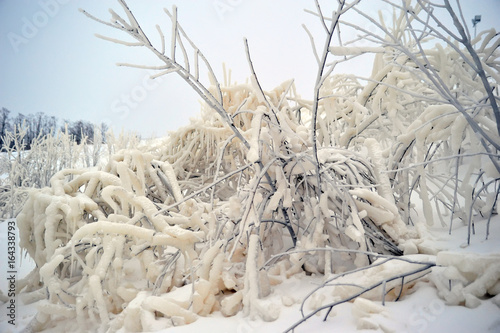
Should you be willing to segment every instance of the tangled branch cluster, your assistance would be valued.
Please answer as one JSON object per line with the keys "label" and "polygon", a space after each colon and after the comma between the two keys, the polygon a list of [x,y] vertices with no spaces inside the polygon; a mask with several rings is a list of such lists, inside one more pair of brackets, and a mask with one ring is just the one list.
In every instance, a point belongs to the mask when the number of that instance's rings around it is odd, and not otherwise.
{"label": "tangled branch cluster", "polygon": [[[231,316],[247,303],[246,310],[273,320],[272,310],[258,307],[258,299],[270,293],[270,286],[291,275],[303,271],[311,273],[337,272],[367,265],[371,257],[363,253],[353,253],[344,257],[325,256],[323,251],[304,252],[283,257],[271,266],[263,266],[271,256],[285,252],[295,244],[295,249],[342,248],[383,253],[399,254],[398,241],[411,236],[392,203],[383,200],[374,190],[375,181],[371,165],[359,154],[335,148],[322,148],[318,153],[321,164],[323,195],[315,198],[317,183],[305,127],[299,124],[285,102],[276,117],[282,125],[270,121],[271,112],[259,103],[250,86],[229,87],[224,93],[228,100],[239,101],[237,95],[245,94],[245,103],[233,117],[238,128],[262,161],[263,168],[249,159],[242,146],[211,112],[204,112],[200,119],[171,135],[157,152],[126,150],[114,155],[101,171],[68,169],[59,172],[51,179],[51,187],[32,192],[18,220],[23,246],[39,267],[28,280],[42,283],[30,286],[31,290],[44,285],[48,298],[40,308],[38,321],[53,325],[59,317],[78,318],[79,326],[89,322],[135,330],[151,330],[153,325],[177,325],[191,322],[199,315],[205,315],[217,310]],[[271,93],[282,99],[287,90],[279,88]],[[137,320],[144,317],[156,317],[155,321]]]}

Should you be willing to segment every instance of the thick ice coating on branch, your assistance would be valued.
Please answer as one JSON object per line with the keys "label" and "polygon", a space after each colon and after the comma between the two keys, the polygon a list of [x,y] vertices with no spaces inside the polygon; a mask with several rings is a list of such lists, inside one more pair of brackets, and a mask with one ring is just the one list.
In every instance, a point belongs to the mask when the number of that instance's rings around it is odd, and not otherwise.
{"label": "thick ice coating on branch", "polygon": [[[296,238],[301,249],[329,246],[352,249],[386,251],[387,245],[398,253],[397,244],[404,231],[392,232],[388,227],[395,219],[396,209],[373,190],[373,169],[362,155],[336,148],[322,148],[319,154],[325,181],[325,193],[318,201],[314,196],[317,178],[311,172],[311,157],[307,139],[284,97],[290,91],[283,85],[266,94],[273,103],[282,103],[278,118],[261,100],[250,85],[222,87],[224,103],[250,144],[250,152],[220,122],[220,118],[205,109],[200,117],[162,142],[161,149],[120,151],[100,170],[64,170],[53,176],[52,187],[32,191],[18,221],[21,230],[21,244],[38,265],[42,284],[50,294],[47,304],[39,310],[43,327],[50,327],[56,309],[70,308],[80,323],[92,322],[109,327],[143,330],[188,323],[218,310],[229,316],[244,308],[248,315],[273,320],[278,316],[278,308],[261,300],[271,292],[270,280],[280,281],[282,272],[260,269],[272,255],[285,251]],[[361,254],[325,262],[323,252],[313,256],[302,254],[283,259],[290,275],[305,269],[311,272],[336,271],[338,267],[355,267],[367,264],[367,256]],[[366,227],[370,222],[391,236],[374,242],[367,239]],[[355,200],[352,193],[364,200],[363,213],[359,209],[359,200]],[[391,216],[382,223],[378,222],[381,212]],[[256,164],[262,162],[263,170]]]}
{"label": "thick ice coating on branch", "polygon": [[446,251],[437,254],[436,264],[440,266],[431,276],[432,280],[438,289],[440,296],[450,305],[459,305],[463,304],[470,308],[474,308],[480,305],[480,299],[487,295],[494,296],[500,294],[500,254],[487,254],[457,253]]}

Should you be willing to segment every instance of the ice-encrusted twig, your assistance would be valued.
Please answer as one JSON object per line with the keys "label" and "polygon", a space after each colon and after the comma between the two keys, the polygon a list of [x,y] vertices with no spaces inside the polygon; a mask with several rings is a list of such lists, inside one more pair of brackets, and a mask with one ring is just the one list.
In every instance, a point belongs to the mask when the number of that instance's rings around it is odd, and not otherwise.
{"label": "ice-encrusted twig", "polygon": [[[222,105],[222,93],[214,72],[204,55],[188,37],[180,25],[177,20],[177,11],[175,5],[172,13],[165,9],[165,11],[171,20],[172,26],[171,56],[166,56],[164,48],[164,42],[162,37],[162,42],[161,51],[155,48],[149,40],[124,0],[118,0],[125,12],[129,21],[127,22],[113,11],[112,13],[113,20],[109,23],[97,18],[85,11],[81,10],[86,16],[98,22],[124,32],[137,41],[131,44],[124,41],[112,40],[126,45],[143,46],[150,50],[160,61],[164,62],[167,69],[161,74],[167,74],[173,72],[177,73],[183,79],[193,88],[204,101],[218,113],[226,124],[234,133],[239,140],[249,149],[249,144],[241,133],[233,123],[231,118]],[[216,87],[218,96],[213,95],[210,91],[198,78],[199,68],[198,57],[201,58],[207,69],[210,77]],[[187,52],[182,41],[183,37],[195,51],[196,65],[195,74],[191,73]],[[184,66],[177,62],[175,57],[177,44],[178,44],[184,58]],[[105,39],[110,40],[107,36]]]}
{"label": "ice-encrusted twig", "polygon": [[[336,306],[350,301],[380,286],[383,286],[383,290],[385,293],[385,287],[388,282],[396,280],[401,279],[403,285],[405,277],[411,276],[428,270],[436,264],[434,263],[425,263],[415,262],[415,264],[419,264],[423,266],[419,268],[399,274],[393,276],[389,278],[383,279],[366,287],[358,286],[361,290],[348,297],[341,300],[337,301],[321,306],[313,311],[312,311],[306,315],[303,315],[301,319],[285,330],[284,333],[291,332],[310,318],[323,310],[328,310],[324,317],[325,322],[334,306]],[[363,270],[368,269],[374,265],[362,268],[360,269]],[[318,288],[319,289],[326,285],[326,283]],[[385,295],[384,294],[382,298],[383,300]],[[401,284],[401,291],[403,287]],[[392,260],[391,258],[386,260]],[[352,273],[349,272],[345,274]]]}
{"label": "ice-encrusted twig", "polygon": [[325,27],[328,36],[326,36],[317,71],[313,94],[313,104],[311,112],[312,117],[311,122],[311,140],[313,152],[313,156],[315,160],[316,174],[318,186],[317,187],[317,195],[320,196],[321,192],[321,184],[320,167],[317,153],[318,149],[317,144],[317,123],[318,111],[320,96],[320,90],[324,81],[329,75],[331,71],[327,71],[325,75],[326,64],[333,35],[339,21],[340,16],[346,12],[350,8],[360,1],[354,1],[345,7],[345,0],[340,0],[337,9],[334,13],[332,18],[332,22],[329,28],[326,27],[325,19],[322,14],[320,6],[318,1],[315,1],[320,19],[321,24]]}
{"label": "ice-encrusted twig", "polygon": [[162,214],[183,203],[195,197],[216,185],[220,182],[221,182],[235,175],[236,174],[240,173],[251,166],[254,163],[250,163],[243,166],[229,173],[222,177],[217,179],[217,180],[193,193],[170,205],[161,209],[157,212],[154,214],[157,215]]}

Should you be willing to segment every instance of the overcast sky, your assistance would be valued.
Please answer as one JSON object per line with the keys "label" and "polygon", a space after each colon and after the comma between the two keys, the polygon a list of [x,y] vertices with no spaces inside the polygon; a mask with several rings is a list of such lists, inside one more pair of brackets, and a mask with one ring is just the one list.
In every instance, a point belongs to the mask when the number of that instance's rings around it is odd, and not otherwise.
{"label": "overcast sky", "polygon": [[[157,64],[146,50],[126,47],[96,38],[94,33],[121,38],[127,37],[85,17],[77,8],[81,8],[108,22],[110,7],[122,14],[121,8],[116,1],[50,0],[31,1],[25,0],[0,0],[0,107],[5,107],[12,111],[27,114],[39,112],[70,120],[84,119],[95,123],[106,122],[116,130],[137,131],[144,136],[162,136],[184,124],[199,112],[199,97],[181,80],[173,74],[150,82],[149,71],[115,66],[116,62],[128,62],[140,64]],[[244,82],[249,75],[242,37],[248,38],[253,62],[264,90],[269,90],[286,80],[294,78],[302,97],[310,97],[317,69],[308,37],[301,25],[306,24],[321,46],[324,35],[316,19],[302,10],[306,8],[314,9],[314,1],[266,0],[181,0],[154,0],[131,1],[127,2],[144,30],[156,38],[155,24],[160,24],[168,36],[170,23],[163,10],[177,3],[179,22],[209,60],[219,80],[223,81],[222,63],[232,70],[233,81]],[[500,0],[468,0],[462,2],[467,23],[477,14],[483,16],[477,30],[494,27],[499,31]],[[382,9],[383,17],[391,14],[380,0],[364,1],[364,6],[377,6]],[[359,73],[370,70],[370,63],[362,63],[343,70]]]}

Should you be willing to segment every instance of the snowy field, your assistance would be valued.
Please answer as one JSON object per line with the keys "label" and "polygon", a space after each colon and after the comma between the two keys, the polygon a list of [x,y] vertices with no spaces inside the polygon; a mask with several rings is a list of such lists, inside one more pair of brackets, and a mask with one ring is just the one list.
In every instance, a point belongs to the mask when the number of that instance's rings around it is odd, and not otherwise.
{"label": "snowy field", "polygon": [[[445,332],[463,333],[476,332],[500,332],[500,297],[482,299],[479,306],[472,308],[461,306],[449,306],[438,295],[438,291],[431,280],[440,267],[435,267],[431,273],[419,280],[409,293],[396,302],[388,302],[382,307],[381,302],[370,302],[368,307],[360,301],[345,303],[335,307],[327,320],[323,321],[325,312],[314,316],[296,329],[295,333],[306,332],[416,332],[440,333]],[[299,273],[275,288],[272,294],[265,299],[279,315],[278,319],[272,322],[268,322],[243,316],[241,312],[232,317],[225,317],[216,312],[206,317],[200,317],[192,324],[167,329],[159,332],[179,333],[198,332],[235,332],[239,333],[262,332],[283,332],[301,318],[300,308],[304,297],[322,281],[323,277],[306,276]],[[467,226],[458,223],[450,236],[447,228],[432,227],[428,229],[424,226],[425,233],[421,246],[436,254],[443,251],[449,251],[465,256],[469,254],[495,255],[500,256],[500,217],[492,218],[489,240],[485,240],[486,224],[485,220],[475,223],[475,235],[471,236],[471,246],[466,246]],[[0,331],[5,333],[14,332],[29,332],[29,324],[36,312],[36,304],[24,305],[18,300],[17,324],[15,328],[7,323],[7,311],[5,303],[1,308],[0,317]],[[33,266],[33,262],[22,258],[19,262],[18,277],[24,277]],[[6,223],[0,223],[0,249],[6,249]],[[326,292],[315,300],[317,306],[331,302]],[[7,287],[4,270],[0,278],[2,291],[5,295]],[[64,322],[59,329],[51,329],[46,332],[65,332]],[[420,255],[435,261],[435,255]],[[310,309],[307,304],[304,308],[306,314]],[[500,275],[500,270],[496,269],[497,279]]]}

